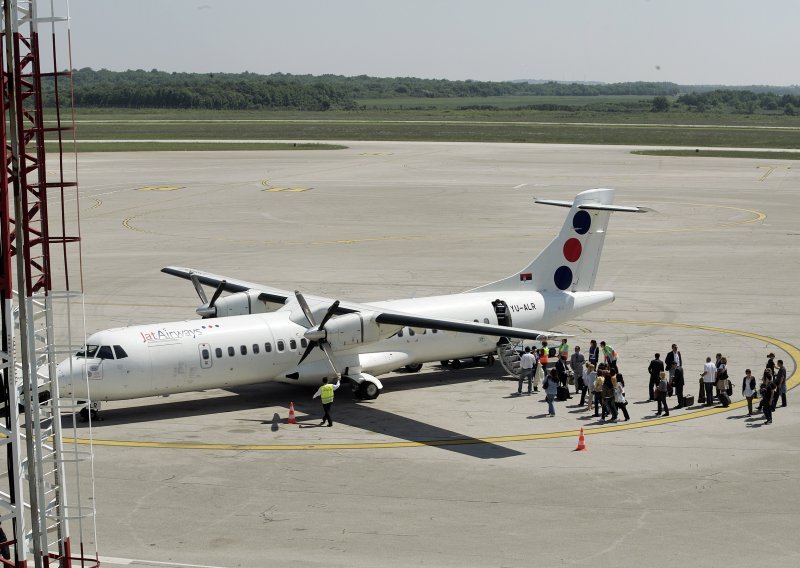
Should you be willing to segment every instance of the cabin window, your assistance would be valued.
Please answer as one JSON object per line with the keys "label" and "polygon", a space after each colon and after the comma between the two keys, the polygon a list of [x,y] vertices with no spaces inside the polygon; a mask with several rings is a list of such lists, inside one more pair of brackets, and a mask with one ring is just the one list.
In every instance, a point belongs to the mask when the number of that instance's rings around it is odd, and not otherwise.
{"label": "cabin window", "polygon": [[484,318],[484,320],[483,320],[485,324],[489,324],[490,322],[488,318]]}
{"label": "cabin window", "polygon": [[114,357],[110,346],[104,346],[106,345],[100,347],[98,351],[96,356],[101,359],[114,359]]}
{"label": "cabin window", "polygon": [[402,338],[404,334],[404,330],[402,328],[397,334],[398,337]]}
{"label": "cabin window", "polygon": [[432,329],[432,333],[434,334],[438,333],[438,330],[436,329]]}
{"label": "cabin window", "polygon": [[265,351],[266,353],[270,353],[272,350],[272,346],[270,342],[266,342],[265,345]]}
{"label": "cabin window", "polygon": [[201,354],[201,358],[204,360],[208,360],[210,357],[210,351],[207,349],[202,349]]}
{"label": "cabin window", "polygon": [[122,347],[118,345],[114,345],[113,347],[116,359],[122,359],[128,357],[127,353],[125,351]]}
{"label": "cabin window", "polygon": [[292,350],[296,350],[297,348],[297,344],[296,340],[292,339],[291,339],[289,343],[291,351]]}
{"label": "cabin window", "polygon": [[228,348],[228,356],[230,357],[234,357],[235,355],[235,351],[234,347],[230,346]]}
{"label": "cabin window", "polygon": [[215,354],[218,359],[222,358],[223,354],[222,349],[220,348],[216,348],[215,350]]}
{"label": "cabin window", "polygon": [[252,346],[252,350],[254,354],[259,354],[260,348],[259,344],[253,344]]}
{"label": "cabin window", "polygon": [[240,346],[240,351],[242,355],[247,355],[247,346],[243,345]]}
{"label": "cabin window", "polygon": [[306,348],[308,344],[307,340],[305,338],[301,338],[300,343],[300,344],[302,348]]}
{"label": "cabin window", "polygon": [[411,328],[409,328],[408,332],[409,336],[415,336],[415,331]]}
{"label": "cabin window", "polygon": [[277,349],[279,352],[283,352],[285,349],[285,344],[283,340],[279,340],[278,342],[277,340]]}
{"label": "cabin window", "polygon": [[427,329],[423,329],[422,334],[423,335],[427,334]]}

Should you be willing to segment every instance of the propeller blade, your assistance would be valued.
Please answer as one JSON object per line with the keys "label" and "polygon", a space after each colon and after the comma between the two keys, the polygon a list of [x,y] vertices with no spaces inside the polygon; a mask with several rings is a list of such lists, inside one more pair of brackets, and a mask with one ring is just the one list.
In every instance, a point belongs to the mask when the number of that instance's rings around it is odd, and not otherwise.
{"label": "propeller blade", "polygon": [[305,316],[311,327],[316,326],[313,315],[304,297],[300,292],[296,290],[295,293],[296,298]]}
{"label": "propeller blade", "polygon": [[216,289],[213,295],[211,300],[208,305],[209,308],[213,308],[216,302],[223,291],[227,283],[227,280],[222,280]]}
{"label": "propeller blade", "polygon": [[324,353],[331,369],[335,377],[339,378],[339,374],[333,362],[332,355],[329,351],[330,348],[328,342],[320,342],[319,346]]}
{"label": "propeller blade", "polygon": [[200,284],[199,277],[194,273],[190,273],[189,277],[202,303],[205,304],[208,302],[207,297],[201,283]]}
{"label": "propeller blade", "polygon": [[302,363],[316,346],[317,346],[317,342],[313,341],[310,341],[303,354],[298,362],[298,365]]}
{"label": "propeller blade", "polygon": [[330,319],[338,307],[340,303],[337,299],[330,307],[327,312],[319,326],[320,329],[323,329],[328,320]]}

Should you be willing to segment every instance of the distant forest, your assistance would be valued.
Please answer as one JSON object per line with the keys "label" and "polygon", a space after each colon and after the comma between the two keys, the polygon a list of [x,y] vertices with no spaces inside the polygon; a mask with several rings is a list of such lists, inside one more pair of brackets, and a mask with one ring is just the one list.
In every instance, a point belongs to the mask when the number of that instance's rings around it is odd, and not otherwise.
{"label": "distant forest", "polygon": [[[745,112],[767,111],[792,113],[800,110],[800,87],[761,87],[715,89],[707,86],[683,86],[673,83],[636,82],[603,84],[509,81],[504,82],[460,81],[408,78],[380,78],[365,76],[348,77],[333,75],[316,76],[283,74],[262,75],[250,73],[210,73],[206,74],[135,70],[120,72],[84,68],[73,72],[75,107],[82,108],[213,109],[218,110],[302,110],[307,111],[360,110],[360,99],[388,99],[402,97],[435,98],[514,96],[598,96],[635,95],[654,98],[653,110],[665,112],[678,105],[682,108],[699,112],[714,110]],[[44,85],[46,106],[55,106],[51,85]],[[542,110],[571,110],[561,105],[543,105]],[[492,110],[490,104],[482,109]]]}

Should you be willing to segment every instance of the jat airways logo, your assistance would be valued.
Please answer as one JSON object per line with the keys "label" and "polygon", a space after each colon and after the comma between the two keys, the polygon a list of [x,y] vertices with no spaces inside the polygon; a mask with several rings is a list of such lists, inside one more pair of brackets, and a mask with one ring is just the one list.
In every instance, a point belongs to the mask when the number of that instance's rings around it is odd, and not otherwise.
{"label": "jat airways logo", "polygon": [[150,332],[140,332],[140,334],[144,343],[178,340],[186,338],[190,338],[194,339],[203,334],[203,330],[199,328],[176,330],[171,330],[164,328]]}

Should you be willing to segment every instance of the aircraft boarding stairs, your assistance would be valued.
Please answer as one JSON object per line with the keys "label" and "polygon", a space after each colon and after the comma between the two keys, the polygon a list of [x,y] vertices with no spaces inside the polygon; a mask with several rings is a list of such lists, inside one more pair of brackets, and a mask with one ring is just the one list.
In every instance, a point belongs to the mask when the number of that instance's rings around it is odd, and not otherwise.
{"label": "aircraft boarding stairs", "polygon": [[503,368],[517,380],[521,374],[521,357],[522,341],[509,341],[502,342],[498,345],[497,354],[499,360]]}

